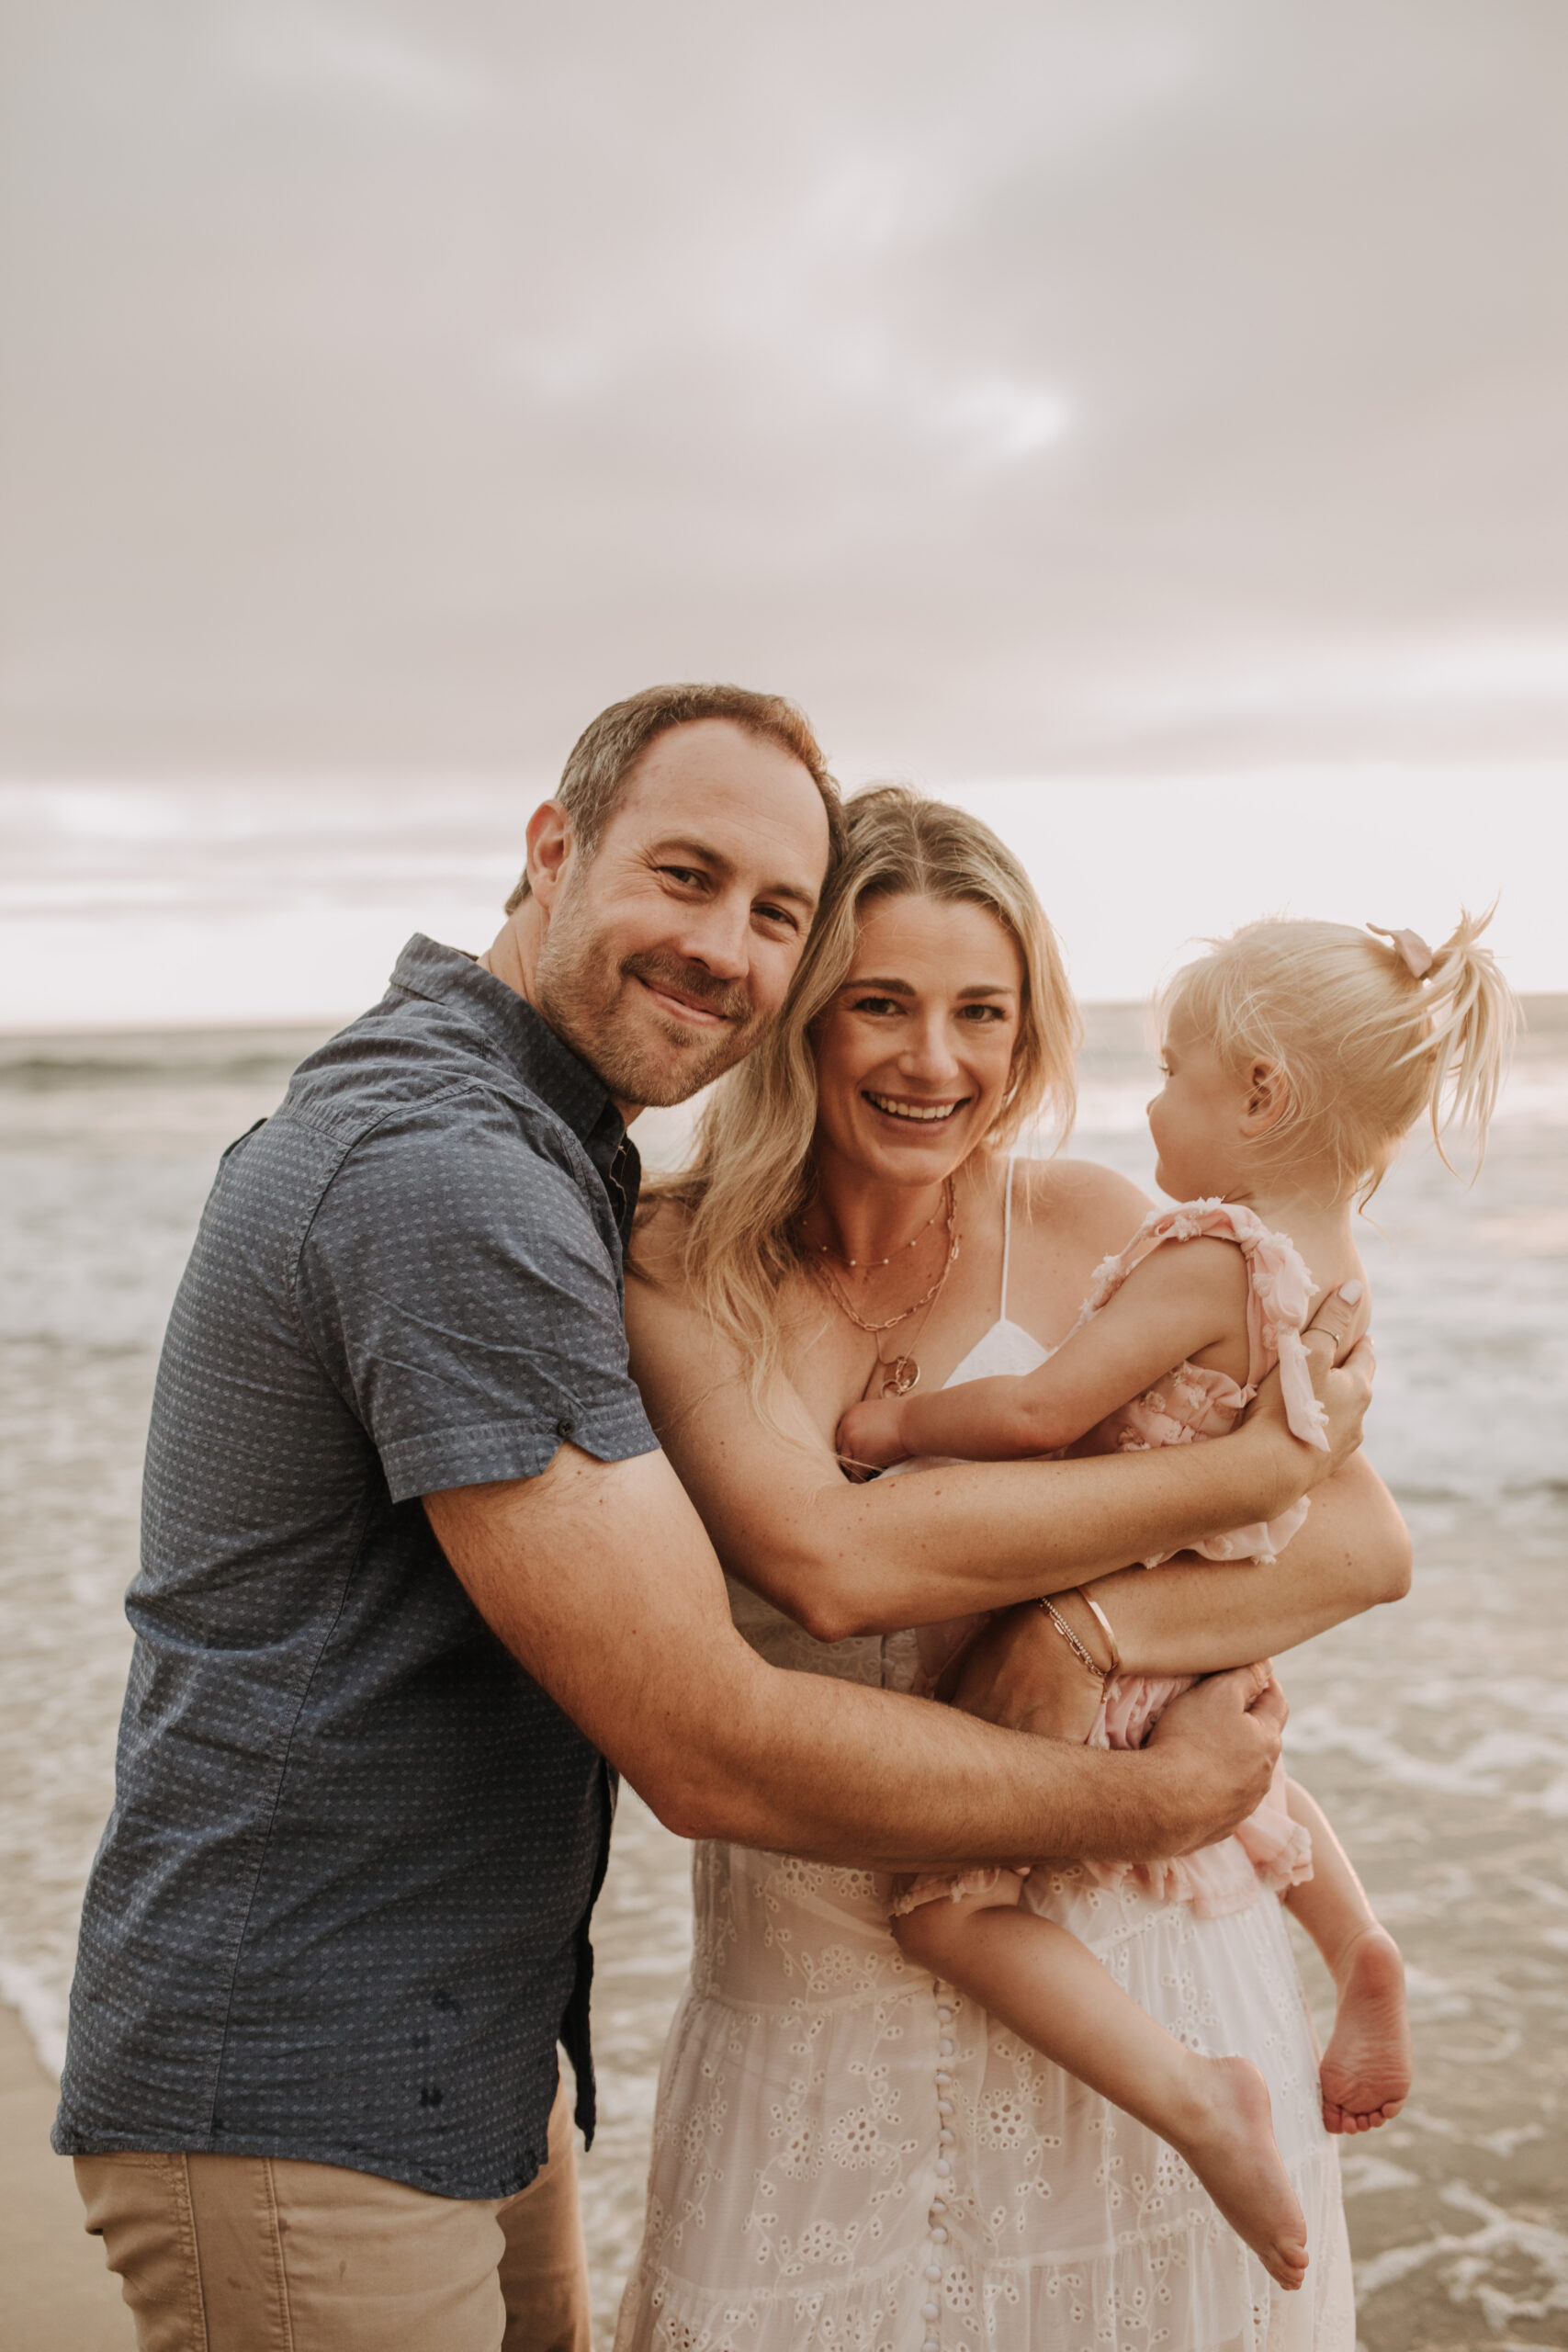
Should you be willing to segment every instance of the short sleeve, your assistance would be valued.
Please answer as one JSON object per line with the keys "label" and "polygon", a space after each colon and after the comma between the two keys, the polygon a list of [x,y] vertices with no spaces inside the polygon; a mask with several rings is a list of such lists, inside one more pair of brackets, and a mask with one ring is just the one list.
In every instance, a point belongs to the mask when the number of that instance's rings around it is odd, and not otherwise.
{"label": "short sleeve", "polygon": [[657,1442],[628,1370],[616,1242],[606,1207],[597,1216],[592,1169],[573,1138],[546,1114],[475,1089],[389,1121],[354,1146],[326,1189],[300,1251],[295,1298],[310,1340],[376,1446],[394,1502],[454,1487],[538,1475],[566,1440],[604,1462],[656,1451]]}

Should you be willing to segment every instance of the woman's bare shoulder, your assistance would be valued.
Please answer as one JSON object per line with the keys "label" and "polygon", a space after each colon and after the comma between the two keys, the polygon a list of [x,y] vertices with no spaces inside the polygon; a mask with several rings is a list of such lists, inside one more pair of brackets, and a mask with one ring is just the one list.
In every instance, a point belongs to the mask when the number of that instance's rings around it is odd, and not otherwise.
{"label": "woman's bare shoulder", "polygon": [[1127,1178],[1102,1164],[1081,1159],[1027,1159],[1021,1164],[1018,1205],[1024,1209],[1030,1223],[1059,1227],[1066,1220],[1109,1253],[1124,1245],[1153,1204],[1140,1188]]}
{"label": "woman's bare shoulder", "polygon": [[684,1247],[689,1220],[688,1207],[677,1198],[664,1193],[644,1203],[638,1209],[631,1247],[626,1259],[628,1313],[634,1294],[643,1313],[667,1312],[681,1306],[685,1283]]}
{"label": "woman's bare shoulder", "polygon": [[667,1264],[678,1254],[690,1223],[689,1204],[677,1193],[661,1191],[644,1193],[636,1215],[633,1255],[651,1264]]}

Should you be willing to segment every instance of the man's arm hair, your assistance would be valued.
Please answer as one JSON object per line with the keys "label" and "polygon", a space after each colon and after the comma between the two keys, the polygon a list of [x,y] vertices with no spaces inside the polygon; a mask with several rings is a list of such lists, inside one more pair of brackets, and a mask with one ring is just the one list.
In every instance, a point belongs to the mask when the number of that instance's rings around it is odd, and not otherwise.
{"label": "man's arm hair", "polygon": [[1179,1850],[1224,1833],[1262,1798],[1278,1748],[1284,1705],[1269,1691],[1247,1713],[1262,1678],[1241,1674],[1203,1687],[1215,1696],[1187,1731],[1138,1756],[1112,1756],[1001,1730],[930,1702],[824,1677],[782,1672],[758,1658],[732,1626],[719,1564],[673,1471],[659,1453],[605,1465],[567,1443],[539,1477],[429,1494],[424,1507],[446,1555],[481,1613],[524,1667],[627,1778],[668,1826],[686,1837],[717,1837],[847,1863],[901,1869],[1089,1853],[1133,1860]]}

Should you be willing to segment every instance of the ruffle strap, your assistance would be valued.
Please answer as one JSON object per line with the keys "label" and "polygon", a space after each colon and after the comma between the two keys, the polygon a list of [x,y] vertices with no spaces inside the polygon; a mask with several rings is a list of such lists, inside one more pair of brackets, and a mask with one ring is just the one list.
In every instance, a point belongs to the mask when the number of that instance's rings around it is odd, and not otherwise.
{"label": "ruffle strap", "polygon": [[1325,1453],[1328,1449],[1325,1409],[1314,1392],[1310,1365],[1300,1329],[1287,1326],[1278,1329],[1280,1376],[1288,1423],[1294,1436]]}
{"label": "ruffle strap", "polygon": [[1148,1214],[1127,1247],[1097,1268],[1093,1286],[1077,1319],[1080,1328],[1107,1304],[1139,1262],[1163,1243],[1206,1238],[1231,1240],[1244,1252],[1249,1284],[1248,1325],[1253,1360],[1248,1375],[1248,1388],[1262,1378],[1276,1358],[1280,1363],[1288,1424],[1297,1439],[1327,1452],[1326,1416],[1313,1389],[1310,1365],[1301,1335],[1309,1317],[1314,1287],[1312,1272],[1288,1236],[1268,1228],[1250,1208],[1207,1197]]}

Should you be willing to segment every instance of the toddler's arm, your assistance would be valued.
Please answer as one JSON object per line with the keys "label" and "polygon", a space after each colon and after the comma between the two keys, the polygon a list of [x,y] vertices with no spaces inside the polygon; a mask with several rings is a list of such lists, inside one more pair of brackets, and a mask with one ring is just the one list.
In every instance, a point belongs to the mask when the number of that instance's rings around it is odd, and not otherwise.
{"label": "toddler's arm", "polygon": [[1247,1284],[1243,1254],[1229,1242],[1200,1237],[1179,1246],[1162,1245],[1138,1264],[1109,1303],[1032,1374],[979,1380],[924,1395],[870,1400],[852,1407],[840,1423],[836,1446],[845,1459],[877,1468],[919,1455],[952,1455],[976,1461],[1033,1457],[1069,1445],[1181,1363],[1245,1327]]}

